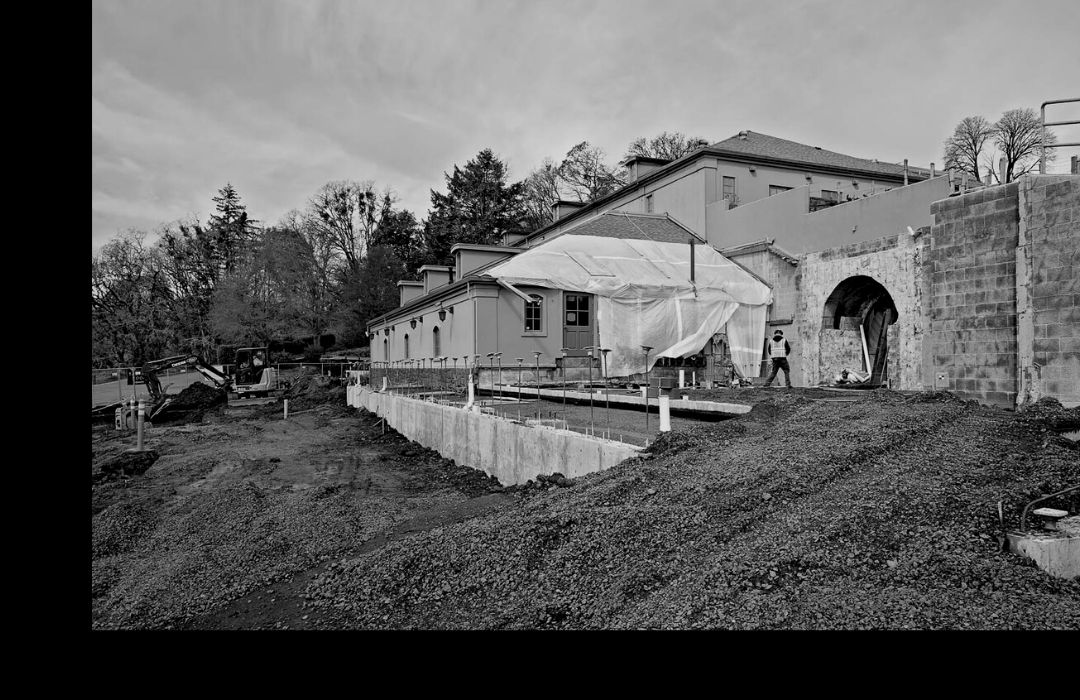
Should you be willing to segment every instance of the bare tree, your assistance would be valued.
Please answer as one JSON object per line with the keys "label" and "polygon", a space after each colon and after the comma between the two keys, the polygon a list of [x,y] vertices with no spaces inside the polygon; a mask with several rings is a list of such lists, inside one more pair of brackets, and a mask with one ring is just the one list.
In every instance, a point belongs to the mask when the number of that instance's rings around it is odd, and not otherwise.
{"label": "bare tree", "polygon": [[979,172],[980,158],[987,144],[994,136],[994,127],[983,116],[972,116],[963,118],[955,128],[953,135],[946,139],[945,144],[944,160],[946,169],[951,168],[957,168],[974,176],[977,181],[981,180]]}
{"label": "bare tree", "polygon": [[524,182],[523,202],[526,210],[527,229],[535,230],[553,222],[551,206],[554,202],[562,198],[562,183],[558,167],[551,158],[545,158],[541,166],[531,172]]}
{"label": "bare tree", "polygon": [[310,233],[321,238],[343,261],[346,267],[352,269],[357,266],[369,247],[383,215],[391,210],[396,197],[389,187],[380,193],[376,191],[374,182],[332,181],[323,186],[309,201],[306,223],[310,228]]}
{"label": "bare tree", "polygon": [[629,144],[625,157],[639,156],[669,160],[675,160],[708,145],[709,141],[699,137],[687,137],[680,132],[664,132],[650,140],[643,137],[636,139]]}
{"label": "bare tree", "polygon": [[585,140],[570,149],[558,169],[561,178],[570,194],[582,202],[592,201],[613,192],[626,182],[605,164],[606,154],[601,148],[592,146]]}
{"label": "bare tree", "polygon": [[[1042,152],[1042,121],[1038,113],[1032,108],[1007,110],[994,126],[994,143],[1005,160],[1003,173],[998,174],[1006,184],[1020,176],[1036,169]],[[1046,144],[1051,147],[1056,141],[1056,137],[1051,130],[1046,131]],[[1054,160],[1054,151],[1048,150],[1046,157],[1047,162]]]}

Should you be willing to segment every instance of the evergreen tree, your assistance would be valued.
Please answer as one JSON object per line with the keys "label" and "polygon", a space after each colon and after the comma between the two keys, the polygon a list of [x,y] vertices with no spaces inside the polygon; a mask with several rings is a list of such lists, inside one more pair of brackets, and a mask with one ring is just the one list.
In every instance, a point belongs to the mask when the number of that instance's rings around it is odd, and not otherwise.
{"label": "evergreen tree", "polygon": [[450,246],[456,243],[498,244],[505,234],[525,233],[526,212],[523,201],[524,183],[507,184],[508,168],[490,149],[483,149],[461,169],[455,164],[452,175],[445,174],[447,194],[431,191],[432,208],[424,225],[425,258],[428,263],[450,264]]}
{"label": "evergreen tree", "polygon": [[215,239],[216,255],[219,263],[225,272],[230,272],[235,269],[251,244],[257,237],[256,221],[249,218],[244,204],[232,184],[228,182],[212,200],[215,204],[216,213],[210,216],[208,227]]}

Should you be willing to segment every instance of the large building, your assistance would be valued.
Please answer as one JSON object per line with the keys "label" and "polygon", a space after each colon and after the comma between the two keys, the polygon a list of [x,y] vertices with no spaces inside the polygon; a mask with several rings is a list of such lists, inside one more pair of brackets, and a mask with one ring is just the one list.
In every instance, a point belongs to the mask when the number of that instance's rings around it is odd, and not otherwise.
{"label": "large building", "polygon": [[[500,355],[507,366],[542,353],[542,365],[554,367],[563,355],[583,354],[586,347],[624,347],[622,361],[600,370],[619,377],[644,369],[644,357],[628,360],[635,342],[654,347],[649,364],[704,354],[708,360],[707,381],[726,381],[732,368],[746,377],[759,377],[768,363],[762,352],[765,334],[779,327],[795,346],[791,363],[795,385],[827,383],[844,366],[868,372],[872,383],[903,389],[944,388],[1004,406],[1050,393],[1069,403],[1080,403],[1080,291],[1077,273],[1080,179],[1076,176],[1031,176],[1005,186],[967,191],[949,174],[862,159],[747,131],[671,162],[637,158],[626,162],[633,181],[614,193],[585,204],[557,202],[554,223],[501,246],[455,246],[455,267],[424,267],[422,281],[401,281],[402,306],[370,323],[373,360]],[[660,304],[666,271],[671,299],[725,284],[723,276],[688,284],[690,253],[696,247],[699,266],[705,253],[742,281],[747,275],[770,290],[768,297],[747,295],[739,313],[759,314],[744,324],[757,338],[732,337],[731,316],[703,314],[697,327],[662,325],[645,344],[642,327],[664,316],[646,316],[649,304]],[[640,312],[611,325],[611,290],[622,284],[629,299],[644,269],[651,278],[638,300]],[[544,249],[558,253],[556,270],[569,258],[581,276],[570,284],[563,275],[545,275]],[[662,257],[642,249],[651,240],[670,245],[658,278],[647,262]],[[635,259],[640,267],[613,268],[603,257]],[[596,240],[617,240],[621,253]],[[526,275],[513,259],[528,260]]]}

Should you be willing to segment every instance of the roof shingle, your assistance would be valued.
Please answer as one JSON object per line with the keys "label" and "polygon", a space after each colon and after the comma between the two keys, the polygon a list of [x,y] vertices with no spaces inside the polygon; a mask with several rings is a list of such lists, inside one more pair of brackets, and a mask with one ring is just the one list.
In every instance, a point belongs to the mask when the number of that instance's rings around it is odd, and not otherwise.
{"label": "roof shingle", "polygon": [[690,236],[694,236],[700,242],[705,243],[703,239],[664,215],[647,215],[618,212],[608,212],[564,232],[564,235],[577,235],[644,240],[671,243],[687,243]]}
{"label": "roof shingle", "polygon": [[[725,140],[712,144],[709,149],[717,149],[749,156],[758,156],[786,160],[805,164],[809,166],[815,165],[877,172],[892,177],[903,177],[904,168],[902,164],[884,163],[833,152],[816,147],[747,130]],[[909,166],[908,171],[911,178],[922,179],[929,176],[929,170]]]}

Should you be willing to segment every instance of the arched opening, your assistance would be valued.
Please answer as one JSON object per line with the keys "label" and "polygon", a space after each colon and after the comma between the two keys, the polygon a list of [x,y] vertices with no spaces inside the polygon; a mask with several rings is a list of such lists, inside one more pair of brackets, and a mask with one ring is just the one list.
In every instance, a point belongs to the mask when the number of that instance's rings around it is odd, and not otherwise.
{"label": "arched opening", "polygon": [[410,359],[409,334],[404,334],[403,351],[403,355],[404,359]]}
{"label": "arched opening", "polygon": [[432,354],[436,357],[441,356],[441,351],[440,332],[439,327],[435,326],[432,331]]}
{"label": "arched opening", "polygon": [[833,330],[842,332],[836,335],[836,348],[835,357],[822,356],[822,369],[826,371],[839,371],[842,364],[849,364],[853,349],[861,360],[857,369],[870,372],[870,377],[866,384],[873,386],[882,384],[888,378],[888,326],[896,322],[899,315],[892,297],[882,284],[870,277],[860,275],[845,279],[833,291],[824,304],[822,323],[822,331]]}

